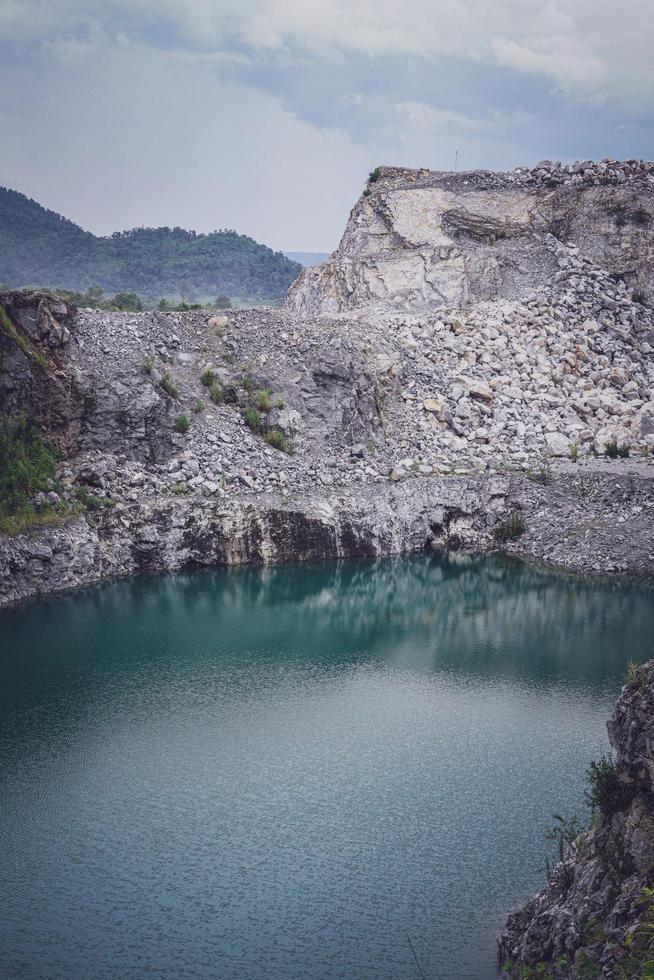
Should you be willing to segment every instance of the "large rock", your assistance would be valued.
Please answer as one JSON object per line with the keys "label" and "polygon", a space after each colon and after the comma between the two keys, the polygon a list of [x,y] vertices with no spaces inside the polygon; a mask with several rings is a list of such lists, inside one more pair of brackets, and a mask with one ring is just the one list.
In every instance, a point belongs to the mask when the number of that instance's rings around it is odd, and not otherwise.
{"label": "large rock", "polygon": [[367,306],[392,310],[422,310],[461,306],[471,301],[524,295],[536,285],[547,283],[559,268],[541,247],[542,238],[550,231],[581,247],[614,273],[623,274],[646,295],[654,293],[654,240],[648,230],[654,220],[652,164],[621,168],[623,179],[593,164],[587,176],[543,167],[529,173],[500,174],[481,171],[456,174],[383,167],[354,207],[340,245],[327,262],[305,269],[288,292],[287,306],[301,315],[328,315]]}

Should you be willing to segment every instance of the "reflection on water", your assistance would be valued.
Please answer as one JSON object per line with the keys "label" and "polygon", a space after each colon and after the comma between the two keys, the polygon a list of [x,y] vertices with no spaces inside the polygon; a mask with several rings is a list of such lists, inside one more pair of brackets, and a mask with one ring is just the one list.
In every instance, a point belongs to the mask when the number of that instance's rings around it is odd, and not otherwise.
{"label": "reflection on water", "polygon": [[580,810],[584,769],[605,744],[604,723],[629,661],[651,656],[654,615],[652,582],[588,582],[495,558],[421,556],[409,559],[217,571],[120,583],[24,606],[0,616],[0,732],[4,764],[0,794],[6,842],[0,877],[0,975],[16,977],[286,977],[415,977],[416,967],[406,937],[410,934],[426,977],[479,980],[494,976],[493,937],[503,913],[542,882],[540,837],[553,809]]}

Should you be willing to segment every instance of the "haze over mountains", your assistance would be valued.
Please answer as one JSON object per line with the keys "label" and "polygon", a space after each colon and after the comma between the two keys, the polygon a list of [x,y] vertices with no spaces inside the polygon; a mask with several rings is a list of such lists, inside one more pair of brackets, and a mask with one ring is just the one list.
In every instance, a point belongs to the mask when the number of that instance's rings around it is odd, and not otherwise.
{"label": "haze over mountains", "polygon": [[203,235],[180,228],[139,228],[99,237],[16,191],[0,186],[0,234],[3,245],[0,255],[0,283],[12,287],[43,287],[82,291],[97,285],[108,293],[134,291],[148,302],[167,297],[206,303],[223,294],[238,302],[279,302],[302,268],[299,263],[233,230],[222,230]]}

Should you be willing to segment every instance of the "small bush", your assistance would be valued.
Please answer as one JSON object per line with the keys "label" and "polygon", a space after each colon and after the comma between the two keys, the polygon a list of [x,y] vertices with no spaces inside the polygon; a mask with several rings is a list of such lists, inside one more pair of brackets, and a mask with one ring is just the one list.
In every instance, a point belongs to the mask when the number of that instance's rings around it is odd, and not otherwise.
{"label": "small bush", "polygon": [[381,175],[381,167],[377,167],[372,171],[370,173],[368,179],[368,183],[375,183],[380,179]]}
{"label": "small bush", "polygon": [[248,407],[244,412],[244,420],[246,424],[250,429],[252,431],[256,433],[260,432],[261,428],[261,418],[260,413],[256,408]]}
{"label": "small bush", "polygon": [[222,386],[218,382],[214,382],[211,386],[209,390],[209,395],[212,401],[216,404],[222,404],[224,400],[224,394]]}
{"label": "small bush", "polygon": [[142,363],[142,369],[144,373],[150,375],[152,371],[154,364],[154,357],[151,355],[147,355],[144,359]]}
{"label": "small bush", "polygon": [[630,446],[628,443],[618,444],[617,440],[613,439],[606,443],[604,453],[605,451],[605,456],[611,459],[622,458],[628,458],[630,454]]}
{"label": "small bush", "polygon": [[284,400],[281,396],[276,399],[275,404],[275,408],[279,410],[283,409],[285,404]]}
{"label": "small bush", "polygon": [[633,799],[634,791],[633,787],[622,782],[619,778],[612,754],[601,756],[598,761],[592,761],[587,772],[588,789],[586,793],[586,801],[593,811],[598,811],[603,815],[608,817],[627,808]]}
{"label": "small bush", "polygon": [[177,399],[179,394],[178,390],[169,372],[166,371],[160,378],[160,385],[165,392],[172,398]]}
{"label": "small bush", "polygon": [[281,451],[288,452],[288,446],[286,438],[282,432],[278,429],[271,429],[265,433],[264,438],[267,443],[272,447]]}
{"label": "small bush", "polygon": [[241,381],[241,385],[248,393],[252,392],[254,385],[252,378],[248,375],[244,375]]}
{"label": "small bush", "polygon": [[203,373],[200,379],[203,386],[210,389],[215,382],[216,378],[214,371],[208,367]]}
{"label": "small bush", "polygon": [[526,524],[523,515],[518,512],[514,512],[510,517],[503,521],[496,524],[492,531],[494,539],[499,543],[504,543],[516,540],[526,531]]}
{"label": "small bush", "polygon": [[182,434],[186,433],[190,427],[190,422],[186,414],[182,414],[177,417],[174,425],[175,431]]}
{"label": "small bush", "polygon": [[205,410],[205,403],[201,399],[197,398],[195,402],[193,408],[194,413],[199,414]]}
{"label": "small bush", "polygon": [[81,486],[76,489],[75,494],[76,499],[87,509],[92,511],[104,508],[112,508],[116,506],[116,501],[109,498],[100,497],[88,491],[86,487]]}
{"label": "small bush", "polygon": [[571,459],[574,463],[578,461],[579,453],[579,446],[576,442],[571,445],[570,453]]}
{"label": "small bush", "polygon": [[270,389],[264,388],[257,393],[256,400],[256,407],[262,412],[267,412],[271,410],[272,406],[272,393]]}

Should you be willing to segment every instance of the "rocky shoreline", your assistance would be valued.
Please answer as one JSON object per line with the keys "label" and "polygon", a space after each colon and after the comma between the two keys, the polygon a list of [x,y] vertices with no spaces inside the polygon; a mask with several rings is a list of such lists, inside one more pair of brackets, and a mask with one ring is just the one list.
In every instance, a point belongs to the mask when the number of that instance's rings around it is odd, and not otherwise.
{"label": "rocky shoreline", "polygon": [[618,980],[652,977],[654,967],[654,819],[652,805],[654,790],[654,762],[651,749],[654,736],[654,660],[632,670],[607,727],[615,757],[604,762],[600,779],[595,781],[598,805],[592,830],[571,832],[566,843],[564,859],[551,870],[546,888],[510,917],[499,941],[499,961],[505,976],[516,980],[531,977],[546,980],[586,980],[591,977]]}
{"label": "rocky shoreline", "polygon": [[[273,494],[233,498],[229,500],[169,498],[120,502],[114,507],[66,515],[61,522],[13,536],[0,536],[0,605],[143,572],[159,573],[234,564],[265,564],[361,557],[381,557],[428,550],[502,551],[516,557],[584,574],[651,574],[654,569],[654,547],[650,535],[654,506],[654,480],[636,467],[607,474],[582,466],[572,475],[564,469],[551,473],[546,484],[522,475],[426,477],[343,495],[308,494],[300,498]],[[497,527],[517,513],[521,515],[526,528],[516,541],[497,541]]]}

